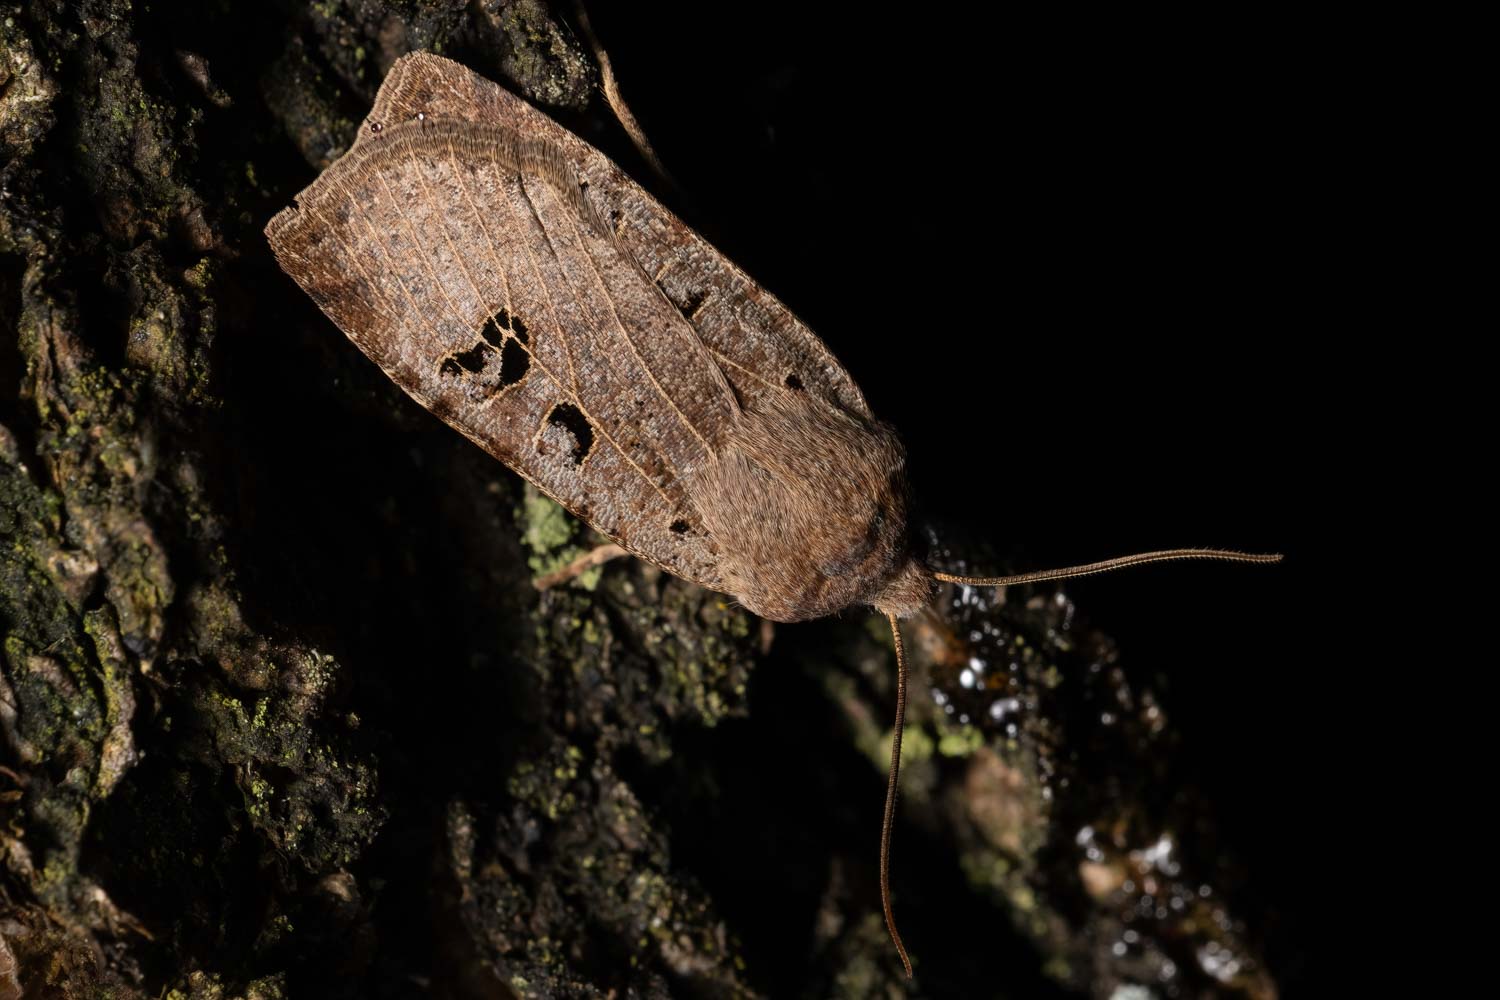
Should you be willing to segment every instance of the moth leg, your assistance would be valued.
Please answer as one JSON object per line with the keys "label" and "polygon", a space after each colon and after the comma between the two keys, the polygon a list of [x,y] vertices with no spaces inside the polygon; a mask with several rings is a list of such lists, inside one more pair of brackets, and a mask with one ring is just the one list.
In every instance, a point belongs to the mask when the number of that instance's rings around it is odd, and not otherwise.
{"label": "moth leg", "polygon": [[534,585],[540,592],[572,580],[587,570],[621,556],[630,554],[622,547],[612,542],[597,547],[575,559],[567,565],[534,580]]}
{"label": "moth leg", "polygon": [[770,651],[774,642],[775,634],[775,624],[767,619],[761,619],[758,638],[758,650],[762,656],[767,655]]}

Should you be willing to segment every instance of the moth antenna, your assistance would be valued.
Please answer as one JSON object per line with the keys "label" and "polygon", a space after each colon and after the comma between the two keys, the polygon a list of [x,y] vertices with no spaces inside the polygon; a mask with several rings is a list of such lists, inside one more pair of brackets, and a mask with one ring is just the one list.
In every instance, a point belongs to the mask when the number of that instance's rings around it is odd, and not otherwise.
{"label": "moth antenna", "polygon": [[886,926],[903,964],[908,979],[914,977],[910,960],[895,923],[890,899],[889,878],[889,857],[898,784],[907,687],[907,667],[903,641],[898,619],[895,615],[887,615],[892,630],[898,669],[896,713],[881,837],[880,860],[880,882],[881,898]]}
{"label": "moth antenna", "polygon": [[1188,548],[1155,551],[1120,557],[1076,566],[998,577],[970,577],[937,572],[932,575],[938,581],[974,586],[1003,586],[1065,579],[1093,575],[1148,563],[1198,559],[1246,563],[1272,564],[1279,563],[1284,557],[1280,554],[1254,554],[1229,550]]}

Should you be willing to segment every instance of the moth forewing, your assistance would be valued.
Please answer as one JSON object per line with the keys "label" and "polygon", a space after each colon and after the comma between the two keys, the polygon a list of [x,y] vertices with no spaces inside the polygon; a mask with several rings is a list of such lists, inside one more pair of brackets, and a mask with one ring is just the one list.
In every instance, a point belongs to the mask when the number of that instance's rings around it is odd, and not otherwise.
{"label": "moth forewing", "polygon": [[722,441],[738,401],[753,405],[768,394],[797,391],[857,414],[869,414],[858,389],[821,342],[783,306],[620,172],[608,159],[509,93],[450,61],[419,53],[397,61],[353,147],[271,222],[267,234],[280,262],[348,336],[409,394],[626,549],[702,586],[724,588],[718,550],[699,522],[689,492]]}

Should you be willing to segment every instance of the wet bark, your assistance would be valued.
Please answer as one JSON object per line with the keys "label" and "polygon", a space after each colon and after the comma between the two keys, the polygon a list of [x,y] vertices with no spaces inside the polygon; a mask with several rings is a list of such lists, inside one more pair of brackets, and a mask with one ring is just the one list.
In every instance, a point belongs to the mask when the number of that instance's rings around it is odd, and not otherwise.
{"label": "wet bark", "polygon": [[[899,995],[907,988],[879,917],[874,846],[895,682],[889,638],[856,617],[774,635],[725,599],[622,560],[539,597],[530,583],[594,543],[583,527],[400,395],[275,268],[260,233],[266,219],[344,148],[390,62],[416,47],[455,55],[567,121],[610,129],[591,58],[567,20],[537,0],[332,0],[306,7],[34,0],[0,9],[0,756],[0,997],[571,996]],[[1221,899],[1211,828],[1153,792],[1174,740],[1164,709],[1055,587],[996,598],[953,592],[911,631],[917,659],[897,846],[896,906],[919,965],[914,995],[1019,995],[1142,984],[1177,994],[1275,995],[1241,915]]]}

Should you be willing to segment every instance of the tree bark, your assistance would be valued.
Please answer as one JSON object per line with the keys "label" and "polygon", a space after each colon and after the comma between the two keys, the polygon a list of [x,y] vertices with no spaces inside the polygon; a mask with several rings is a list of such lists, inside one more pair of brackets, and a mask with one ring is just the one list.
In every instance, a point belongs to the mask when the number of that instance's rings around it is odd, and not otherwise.
{"label": "tree bark", "polygon": [[[0,17],[0,728],[5,736],[0,781],[0,997],[343,997],[898,996],[906,988],[881,921],[875,882],[879,805],[895,683],[889,637],[853,618],[775,633],[725,599],[621,559],[538,596],[531,582],[595,544],[582,526],[400,395],[275,268],[260,233],[266,219],[343,149],[390,62],[416,47],[452,53],[574,125],[617,130],[597,93],[595,64],[566,15],[537,0],[333,0],[308,6],[208,5],[189,11],[112,0],[32,0]],[[1172,983],[1177,994],[1276,995],[1250,929],[1223,899],[1208,821],[1154,794],[1174,742],[1163,708],[1055,586],[992,597],[959,589],[909,632],[917,661],[895,852],[896,908],[918,963],[917,994],[974,996],[1085,990],[1105,997],[1127,983]]]}

